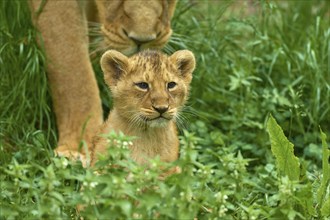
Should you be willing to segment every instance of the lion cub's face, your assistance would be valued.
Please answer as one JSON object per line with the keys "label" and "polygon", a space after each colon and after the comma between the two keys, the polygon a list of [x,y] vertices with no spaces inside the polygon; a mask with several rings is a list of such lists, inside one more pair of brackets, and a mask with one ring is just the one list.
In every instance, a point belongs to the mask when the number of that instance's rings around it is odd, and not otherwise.
{"label": "lion cub's face", "polygon": [[127,120],[131,124],[137,126],[162,127],[167,125],[171,120],[175,120],[188,97],[189,87],[192,77],[192,73],[195,67],[195,59],[193,54],[189,51],[185,50],[179,51],[170,56],[165,55],[159,52],[147,50],[139,53],[129,58],[114,50],[110,50],[103,55],[101,61],[101,66],[105,76],[105,82],[109,85],[113,95],[114,103],[114,108],[120,116]]}
{"label": "lion cub's face", "polygon": [[176,3],[176,0],[96,0],[97,5],[102,25],[101,29],[105,36],[105,42],[108,48],[114,49],[120,51],[126,55],[130,55],[147,48],[161,49],[166,44],[170,37],[172,32],[170,24],[170,20],[173,15]]}

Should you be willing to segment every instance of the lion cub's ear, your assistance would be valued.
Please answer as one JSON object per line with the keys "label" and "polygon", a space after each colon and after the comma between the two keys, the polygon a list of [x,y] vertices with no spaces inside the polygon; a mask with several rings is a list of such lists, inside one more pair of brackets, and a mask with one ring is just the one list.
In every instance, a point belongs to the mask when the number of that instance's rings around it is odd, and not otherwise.
{"label": "lion cub's ear", "polygon": [[102,70],[104,73],[104,77],[107,84],[111,86],[116,85],[118,81],[126,72],[128,65],[128,58],[124,55],[117,51],[113,50],[110,50],[105,53],[102,56],[100,61]]}
{"label": "lion cub's ear", "polygon": [[187,50],[179,50],[170,56],[170,60],[175,64],[177,68],[180,72],[181,76],[188,82],[189,84],[192,78],[192,72],[194,71],[195,67],[196,64],[194,55],[191,51]]}

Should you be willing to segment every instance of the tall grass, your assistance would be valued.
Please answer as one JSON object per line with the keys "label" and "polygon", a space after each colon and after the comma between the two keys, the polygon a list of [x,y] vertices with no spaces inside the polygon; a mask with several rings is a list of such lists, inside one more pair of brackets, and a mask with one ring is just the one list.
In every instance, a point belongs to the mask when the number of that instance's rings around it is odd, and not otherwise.
{"label": "tall grass", "polygon": [[30,13],[26,1],[1,1],[0,26],[0,74],[1,78],[0,83],[0,135],[1,159],[10,161],[10,157],[5,156],[4,152],[14,150],[19,150],[21,146],[23,151],[31,147],[38,147],[47,149],[55,145],[54,118],[51,109],[49,91],[47,84],[47,79],[44,66],[44,56],[42,51],[37,45],[37,32],[34,28],[30,19]]}
{"label": "tall grass", "polygon": [[[194,51],[197,56],[197,69],[193,83],[191,103],[193,107],[197,108],[200,116],[207,119],[207,127],[212,126],[223,133],[230,145],[234,143],[241,149],[252,150],[252,154],[265,152],[257,150],[263,147],[265,142],[263,127],[269,111],[277,118],[287,134],[299,148],[298,152],[302,154],[307,145],[316,141],[319,126],[328,133],[330,129],[330,73],[329,51],[330,34],[329,3],[322,1],[309,1],[255,2],[253,6],[242,3],[215,1],[210,1],[206,4],[199,2],[186,13],[178,15],[180,21],[174,22],[174,29],[178,36],[186,36],[181,40],[184,46]],[[181,48],[177,43],[172,47]],[[231,11],[234,4],[236,10]]]}
{"label": "tall grass", "polygon": [[[329,154],[325,136],[330,136],[330,24],[329,3],[325,1],[202,1],[180,0],[172,23],[174,35],[164,50],[169,53],[179,49],[191,49],[197,58],[197,66],[192,84],[191,95],[186,114],[186,129],[181,131],[181,156],[175,165],[162,164],[156,158],[148,169],[137,165],[129,159],[129,153],[125,146],[109,148],[108,154],[103,156],[94,168],[83,168],[79,162],[71,162],[64,158],[53,158],[50,148],[56,145],[56,132],[45,70],[45,58],[36,41],[38,33],[32,26],[26,1],[13,0],[0,2],[0,178],[0,219],[76,219],[80,216],[93,219],[194,219],[302,219],[317,219],[330,217],[329,182],[327,174]],[[102,79],[98,55],[92,61],[99,83],[103,105],[106,113],[111,107],[111,96]],[[290,146],[290,155],[299,166],[299,180],[293,182],[290,176],[291,168],[276,160],[286,146]],[[182,173],[163,180],[158,179],[160,167],[166,168],[177,165],[182,166]],[[129,141],[129,137],[110,134],[108,138]],[[76,204],[83,204],[84,208],[78,214]],[[270,146],[280,150],[274,156]],[[268,120],[270,112],[276,119]],[[321,143],[320,127],[324,132]],[[294,144],[294,153],[291,146],[290,141]]]}

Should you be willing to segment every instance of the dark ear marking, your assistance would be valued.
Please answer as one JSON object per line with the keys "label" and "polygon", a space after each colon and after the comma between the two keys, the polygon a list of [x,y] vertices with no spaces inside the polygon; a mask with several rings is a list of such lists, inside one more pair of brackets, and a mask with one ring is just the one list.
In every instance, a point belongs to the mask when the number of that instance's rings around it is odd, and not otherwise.
{"label": "dark ear marking", "polygon": [[108,60],[107,63],[108,66],[112,66],[113,70],[113,77],[115,80],[119,80],[122,74],[123,74],[123,70],[120,64],[115,60]]}
{"label": "dark ear marking", "polygon": [[189,69],[192,68],[188,65],[190,65],[190,61],[189,60],[181,59],[183,60],[179,60],[177,64],[179,66],[177,66],[181,73],[184,73],[182,74],[189,72]]}
{"label": "dark ear marking", "polygon": [[187,50],[182,50],[175,52],[170,58],[174,63],[182,76],[185,78],[191,79],[191,75],[195,68],[195,58],[192,52]]}
{"label": "dark ear marking", "polygon": [[117,51],[113,50],[108,51],[102,55],[101,62],[101,67],[104,73],[104,77],[107,84],[110,85],[116,85],[118,81],[125,73],[127,69],[128,65],[128,58],[124,55]]}

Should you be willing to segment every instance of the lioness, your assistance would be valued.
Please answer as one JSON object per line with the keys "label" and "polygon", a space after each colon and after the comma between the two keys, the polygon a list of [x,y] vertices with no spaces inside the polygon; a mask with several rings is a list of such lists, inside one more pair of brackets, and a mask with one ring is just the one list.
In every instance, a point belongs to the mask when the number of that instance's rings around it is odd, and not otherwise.
{"label": "lioness", "polygon": [[35,24],[41,33],[42,37],[41,43],[44,47],[47,59],[47,69],[49,82],[51,90],[59,137],[57,152],[61,155],[68,156],[81,156],[78,152],[78,143],[83,139],[89,143],[97,128],[103,123],[101,103],[97,84],[89,58],[88,43],[87,16],[88,17],[101,23],[101,29],[104,36],[104,47],[115,49],[129,55],[146,48],[162,48],[168,40],[171,34],[170,20],[174,12],[176,0],[64,0],[29,0],[30,6]]}
{"label": "lioness", "polygon": [[[101,129],[100,133],[107,133],[111,131],[119,132],[120,131],[127,135],[138,137],[133,140],[133,145],[129,146],[131,153],[131,158],[139,164],[144,164],[151,158],[159,156],[162,161],[169,162],[177,160],[179,151],[179,143],[176,126],[176,120],[188,97],[189,91],[189,86],[192,79],[192,73],[195,67],[195,59],[193,53],[187,50],[176,51],[173,55],[168,56],[156,51],[143,51],[129,58],[122,54],[114,50],[110,50],[103,55],[101,59],[101,65],[107,85],[111,88],[114,106],[107,120]],[[96,155],[105,153],[108,144],[105,138],[99,137],[95,139],[94,146],[92,153],[92,164],[95,163]]]}

